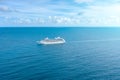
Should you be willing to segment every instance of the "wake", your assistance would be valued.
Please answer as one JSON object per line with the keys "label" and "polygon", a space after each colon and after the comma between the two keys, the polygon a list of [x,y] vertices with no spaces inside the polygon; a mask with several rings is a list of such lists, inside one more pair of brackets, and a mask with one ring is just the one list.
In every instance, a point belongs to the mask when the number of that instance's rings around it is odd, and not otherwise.
{"label": "wake", "polygon": [[74,41],[69,41],[73,43],[86,42],[100,42],[113,41],[120,41],[120,39],[105,39],[103,40],[86,40]]}

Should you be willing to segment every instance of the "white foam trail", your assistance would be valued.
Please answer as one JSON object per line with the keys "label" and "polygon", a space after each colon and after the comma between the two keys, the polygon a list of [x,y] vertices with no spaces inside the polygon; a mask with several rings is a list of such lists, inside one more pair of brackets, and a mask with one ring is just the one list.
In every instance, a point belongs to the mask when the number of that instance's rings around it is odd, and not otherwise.
{"label": "white foam trail", "polygon": [[69,41],[72,42],[99,42],[112,41],[120,41],[120,39],[106,39],[104,40],[87,40],[75,41]]}

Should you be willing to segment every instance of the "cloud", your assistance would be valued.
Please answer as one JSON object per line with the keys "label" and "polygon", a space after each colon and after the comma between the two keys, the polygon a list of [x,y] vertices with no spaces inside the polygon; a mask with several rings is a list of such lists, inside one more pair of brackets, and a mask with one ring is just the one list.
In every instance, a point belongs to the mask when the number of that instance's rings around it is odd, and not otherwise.
{"label": "cloud", "polygon": [[99,6],[95,5],[97,6],[89,6],[89,8],[85,10],[84,11],[84,16],[88,17],[87,16],[87,15],[92,16],[101,17],[105,17],[116,16],[120,16],[120,5],[118,4],[111,4],[113,5]]}
{"label": "cloud", "polygon": [[103,5],[105,6],[98,5],[90,6],[86,9],[84,10],[82,16],[84,20],[85,18],[87,22],[88,21],[89,26],[90,24],[95,25],[120,25],[120,5],[118,4],[112,4],[110,5]]}
{"label": "cloud", "polygon": [[9,11],[9,10],[8,6],[0,6],[0,11],[7,12],[5,11]]}
{"label": "cloud", "polygon": [[88,3],[93,2],[93,0],[75,0],[76,3]]}
{"label": "cloud", "polygon": [[[0,17],[4,17],[4,21],[8,22],[6,23],[11,23],[24,25],[27,24],[32,25],[51,25],[49,24],[58,25],[79,25],[77,26],[86,25],[120,25],[120,4],[116,2],[120,1],[118,0],[105,0],[103,3],[103,0],[74,0],[67,2],[69,1],[65,0],[60,1],[60,0],[53,2],[53,0],[43,0],[45,1],[36,0],[36,2],[30,3],[27,2],[32,2],[32,0],[21,1],[17,2],[19,0],[15,0],[16,1],[12,2],[14,0],[9,1],[10,0],[3,0],[4,3],[0,5]],[[0,21],[3,20],[2,18]],[[4,13],[6,14],[3,14]]]}

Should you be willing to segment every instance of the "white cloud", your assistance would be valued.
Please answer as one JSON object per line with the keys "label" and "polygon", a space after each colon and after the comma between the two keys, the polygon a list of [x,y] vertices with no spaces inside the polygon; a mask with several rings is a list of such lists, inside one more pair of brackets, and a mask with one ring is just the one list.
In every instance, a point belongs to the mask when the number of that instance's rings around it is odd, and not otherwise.
{"label": "white cloud", "polygon": [[84,14],[81,16],[87,19],[88,21],[89,19],[89,23],[87,24],[101,25],[120,25],[120,5],[118,4],[111,4],[113,5],[110,5],[100,6],[101,5],[97,6],[99,5],[93,6],[88,6],[90,7],[84,10]]}
{"label": "white cloud", "polygon": [[0,11],[9,11],[9,10],[8,6],[0,6]]}
{"label": "white cloud", "polygon": [[93,2],[93,0],[75,0],[76,3],[88,3]]}
{"label": "white cloud", "polygon": [[[13,22],[13,21],[17,24],[36,24],[40,25],[42,24],[47,25],[51,24],[60,25],[89,25],[87,26],[94,25],[120,25],[120,4],[115,2],[120,1],[118,0],[112,1],[114,0],[110,0],[110,2],[109,2],[106,0],[103,5],[103,2],[99,0],[72,0],[75,2],[79,4],[84,3],[86,3],[90,5],[85,6],[87,7],[84,7],[84,4],[80,5],[73,5],[65,3],[59,3],[55,4],[47,3],[43,1],[40,2],[39,3],[44,3],[48,4],[46,5],[42,5],[25,4],[27,3],[21,4],[19,2],[19,6],[18,3],[16,4],[17,6],[10,5],[6,6],[3,4],[4,5],[0,5],[0,12],[4,12],[6,14],[0,13],[1,18],[2,17],[5,17],[5,21],[8,22]],[[36,1],[34,4],[38,3]],[[94,4],[90,4],[88,3],[92,3]],[[49,1],[51,0],[46,0]],[[113,1],[114,3],[111,2]],[[60,2],[62,2],[61,0]],[[14,18],[16,19],[13,19]],[[19,18],[21,19],[18,19]]]}

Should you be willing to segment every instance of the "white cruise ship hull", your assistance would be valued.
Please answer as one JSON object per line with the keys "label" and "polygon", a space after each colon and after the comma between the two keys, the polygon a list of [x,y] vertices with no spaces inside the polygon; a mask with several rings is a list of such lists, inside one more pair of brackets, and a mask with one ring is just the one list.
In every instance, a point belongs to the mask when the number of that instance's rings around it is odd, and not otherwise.
{"label": "white cruise ship hull", "polygon": [[47,42],[41,41],[37,41],[38,44],[61,44],[65,43],[65,41],[53,42]]}

